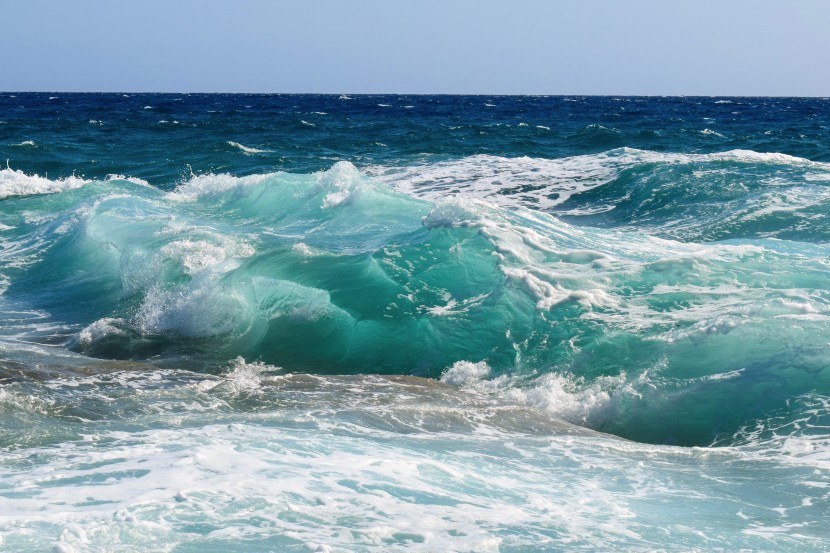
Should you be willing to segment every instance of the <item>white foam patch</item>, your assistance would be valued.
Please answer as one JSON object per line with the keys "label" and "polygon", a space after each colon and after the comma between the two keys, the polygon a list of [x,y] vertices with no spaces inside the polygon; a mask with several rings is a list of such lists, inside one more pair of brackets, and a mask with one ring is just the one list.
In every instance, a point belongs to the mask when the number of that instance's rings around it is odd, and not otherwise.
{"label": "white foam patch", "polygon": [[240,143],[232,141],[227,141],[227,144],[236,148],[247,154],[253,154],[266,153],[269,151],[246,146]]}
{"label": "white foam patch", "polygon": [[[741,221],[752,221],[773,215],[785,213],[799,215],[806,220],[810,219],[821,220],[823,215],[815,213],[799,213],[810,208],[830,203],[830,189],[823,187],[813,187],[795,186],[782,191],[772,190],[761,195],[752,205],[752,209],[740,216]],[[830,172],[827,177],[830,178]]]}
{"label": "white foam patch", "polygon": [[281,371],[279,368],[260,362],[247,362],[243,357],[238,357],[231,361],[230,369],[225,375],[224,381],[218,383],[225,389],[223,390],[233,394],[250,393],[259,391],[263,383],[263,375]]}
{"label": "white foam patch", "polygon": [[405,167],[367,167],[368,174],[409,194],[436,201],[450,194],[462,194],[466,197],[477,197],[505,205],[537,205],[541,210],[559,205],[572,195],[612,180],[616,173],[615,169],[595,156],[583,156],[551,160],[528,158],[507,158],[485,155],[477,155],[460,160]]}
{"label": "white foam patch", "polygon": [[[640,271],[643,263],[658,260],[664,255],[685,252],[691,255],[700,250],[699,246],[677,243],[641,235],[637,236],[595,231],[572,226],[546,215],[524,210],[507,212],[480,200],[470,199],[450,199],[439,203],[423,220],[425,227],[477,227],[479,235],[491,242],[499,268],[509,282],[532,298],[539,310],[548,310],[568,302],[574,302],[589,310],[596,308],[612,312],[628,312],[623,306],[621,300],[613,295],[609,277],[622,271]],[[465,307],[453,304],[435,309],[433,315],[451,313]]]}
{"label": "white foam patch", "polygon": [[297,196],[304,196],[311,193],[321,195],[320,207],[325,209],[349,203],[350,199],[363,188],[363,175],[352,163],[341,161],[334,164],[330,169],[310,175],[291,175],[284,173],[271,173],[239,177],[227,174],[217,174],[195,175],[164,197],[174,201],[196,201],[202,198],[215,198],[229,195],[235,197],[244,197],[252,188],[266,184],[289,189]]}
{"label": "white foam patch", "polygon": [[490,379],[491,369],[485,361],[474,363],[466,361],[458,361],[441,375],[442,382],[524,405],[529,405],[550,413],[569,422],[583,426],[597,426],[610,420],[614,415],[615,403],[626,396],[637,396],[639,392],[629,383],[625,374],[611,377],[600,377],[590,382],[577,376],[555,373],[548,373],[529,382],[518,377],[506,375]]}
{"label": "white foam patch", "polygon": [[421,310],[435,317],[449,317],[461,315],[468,312],[472,309],[479,306],[484,300],[490,296],[490,293],[485,293],[458,301],[452,298],[447,298],[447,303],[442,306],[420,307]]}
{"label": "white foam patch", "polygon": [[153,186],[146,180],[135,177],[118,174],[110,174],[106,176],[106,181],[110,182],[115,181],[123,181],[142,186],[153,190],[157,190],[157,188]]}
{"label": "white foam patch", "polygon": [[79,334],[79,340],[81,344],[88,345],[98,342],[103,338],[115,335],[124,335],[126,331],[122,330],[127,323],[124,319],[118,318],[102,318],[84,328]]}
{"label": "white foam patch", "polygon": [[322,202],[322,208],[331,208],[346,203],[361,189],[362,175],[358,169],[351,163],[342,161],[336,163],[331,169],[317,174],[318,186],[327,192]]}
{"label": "white foam patch", "polygon": [[477,384],[490,375],[490,366],[484,361],[473,363],[466,361],[458,361],[441,375],[441,381],[454,386],[467,386]]}
{"label": "white foam patch", "polygon": [[230,239],[224,239],[213,241],[186,239],[169,242],[160,248],[157,255],[161,257],[159,261],[165,263],[174,262],[178,265],[180,273],[193,276],[205,269],[224,264],[227,260],[245,258],[253,255],[255,251],[253,247],[246,243]]}
{"label": "white foam patch", "polygon": [[[526,207],[545,210],[561,205],[571,197],[614,180],[623,170],[645,164],[675,164],[708,163],[723,161],[743,163],[796,166],[815,171],[814,175],[830,174],[830,164],[817,162],[780,153],[763,153],[746,150],[735,150],[710,154],[665,153],[627,148],[622,148],[601,153],[553,159],[523,157],[511,158],[488,155],[477,155],[451,161],[427,162],[398,167],[374,166],[366,168],[366,173],[410,195],[436,201],[451,195],[480,198],[507,207]],[[611,210],[614,206],[596,206],[591,208],[593,213]]]}
{"label": "white foam patch", "polygon": [[165,198],[176,201],[195,201],[203,197],[213,197],[237,190],[241,192],[247,188],[261,184],[278,173],[274,174],[262,174],[239,177],[227,174],[216,174],[194,175],[191,179],[177,187],[173,192],[168,193]]}
{"label": "white foam patch", "polygon": [[325,254],[325,252],[316,248],[311,247],[303,242],[298,242],[293,244],[291,248],[292,251],[305,258],[317,257]]}
{"label": "white foam patch", "polygon": [[617,306],[619,302],[600,288],[569,290],[544,275],[545,271],[506,267],[502,267],[502,271],[510,279],[522,286],[529,294],[537,300],[537,309],[545,310],[567,301],[575,301],[587,307],[596,306]]}
{"label": "white foam patch", "polygon": [[[172,332],[191,337],[204,337],[222,335],[249,326],[251,316],[247,302],[237,294],[224,292],[219,283],[222,276],[239,266],[241,258],[252,255],[254,250],[249,246],[232,242],[221,244],[184,240],[170,243],[164,246],[148,264],[139,263],[133,266],[137,270],[125,274],[123,278],[125,289],[145,290],[144,298],[134,318],[141,333],[163,333]],[[185,284],[171,286],[164,280],[152,281],[162,275],[153,274],[152,268],[170,259],[177,263],[177,272],[193,277]]]}
{"label": "white foam patch", "polygon": [[[579,305],[584,311],[581,318],[639,333],[649,328],[668,341],[688,338],[696,334],[724,333],[740,324],[764,325],[772,317],[798,318],[819,323],[828,317],[830,306],[825,294],[807,289],[774,289],[763,275],[763,267],[775,259],[792,258],[788,253],[775,251],[775,242],[756,244],[693,244],[661,239],[638,233],[613,232],[569,225],[549,215],[524,209],[506,211],[480,200],[455,198],[439,202],[422,221],[427,228],[446,227],[472,228],[492,245],[494,258],[510,289],[521,291],[533,300],[540,311],[556,310],[569,305]],[[816,279],[826,268],[818,251],[818,262],[812,256],[798,258],[798,267],[780,275],[784,283],[811,273]],[[451,314],[462,306],[448,297],[446,305],[429,308],[432,315]],[[669,309],[652,307],[652,303],[663,304],[661,297],[676,295],[686,299]],[[656,282],[653,286],[634,295],[626,291],[630,283],[641,280]],[[676,285],[662,284],[666,279],[684,282]],[[719,276],[728,265],[730,278]]]}
{"label": "white foam patch", "polygon": [[90,182],[90,181],[73,176],[56,180],[52,180],[36,175],[29,175],[19,170],[7,168],[0,170],[0,199],[16,196],[51,194],[79,188]]}

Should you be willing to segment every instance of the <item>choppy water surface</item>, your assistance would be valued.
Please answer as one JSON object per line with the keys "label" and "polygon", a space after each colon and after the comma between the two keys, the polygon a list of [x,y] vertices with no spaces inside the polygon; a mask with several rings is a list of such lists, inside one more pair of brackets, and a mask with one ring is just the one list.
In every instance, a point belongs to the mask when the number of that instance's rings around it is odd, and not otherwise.
{"label": "choppy water surface", "polygon": [[824,99],[44,94],[0,94],[0,227],[0,449],[0,551],[423,551],[682,550],[825,551],[830,542],[830,192],[830,102]]}

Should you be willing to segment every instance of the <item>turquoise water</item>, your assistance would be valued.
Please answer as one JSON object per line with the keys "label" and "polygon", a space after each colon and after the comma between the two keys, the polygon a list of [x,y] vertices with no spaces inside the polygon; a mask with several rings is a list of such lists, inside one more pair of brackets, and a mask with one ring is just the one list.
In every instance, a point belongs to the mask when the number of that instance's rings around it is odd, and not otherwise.
{"label": "turquoise water", "polygon": [[0,174],[0,352],[0,549],[11,551],[417,551],[692,550],[824,551],[830,544],[826,523],[830,482],[830,278],[830,102],[820,99],[5,94],[0,100],[0,153],[9,160]]}

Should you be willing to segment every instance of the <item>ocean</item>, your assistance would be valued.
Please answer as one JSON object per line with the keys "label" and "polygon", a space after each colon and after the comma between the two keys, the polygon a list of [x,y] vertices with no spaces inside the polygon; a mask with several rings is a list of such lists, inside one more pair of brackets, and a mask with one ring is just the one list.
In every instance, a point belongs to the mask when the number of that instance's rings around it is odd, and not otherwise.
{"label": "ocean", "polygon": [[316,552],[779,551],[828,551],[830,542],[830,99],[776,98],[2,93],[0,102],[0,356],[0,550],[74,552]]}

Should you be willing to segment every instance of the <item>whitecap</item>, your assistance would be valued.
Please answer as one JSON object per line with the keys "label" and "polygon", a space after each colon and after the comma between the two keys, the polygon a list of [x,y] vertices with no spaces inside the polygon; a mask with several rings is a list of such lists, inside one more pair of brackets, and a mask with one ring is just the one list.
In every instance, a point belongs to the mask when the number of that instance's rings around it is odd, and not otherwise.
{"label": "whitecap", "polygon": [[84,345],[91,345],[107,337],[114,336],[122,336],[126,334],[124,328],[127,323],[124,319],[118,318],[102,318],[84,328],[78,335],[79,342]]}
{"label": "whitecap", "polygon": [[442,374],[441,381],[447,384],[498,397],[505,400],[527,405],[548,412],[569,422],[580,425],[595,426],[607,421],[613,415],[612,408],[620,395],[635,394],[625,374],[607,377],[600,377],[591,381],[575,376],[553,373],[548,373],[529,382],[517,377],[505,375],[491,378],[491,369],[486,362],[458,361]]}
{"label": "whitecap", "polygon": [[127,176],[119,174],[108,174],[106,177],[106,181],[125,181],[130,183],[139,185],[150,189],[157,190],[149,182],[143,179],[136,177]]}
{"label": "whitecap", "polygon": [[458,361],[443,373],[440,380],[445,383],[456,386],[467,386],[474,385],[479,383],[489,376],[491,370],[488,364],[484,361],[474,363],[467,361]]}
{"label": "whitecap", "polygon": [[37,175],[28,175],[19,170],[7,168],[0,171],[0,199],[15,196],[34,195],[55,193],[78,188],[88,183],[89,181],[73,176],[57,180],[53,180]]}
{"label": "whitecap", "polygon": [[266,153],[268,150],[263,150],[251,147],[246,146],[240,143],[232,141],[227,141],[227,144],[236,148],[237,148],[247,154],[251,154]]}
{"label": "whitecap", "polygon": [[[644,164],[664,164],[668,165],[697,163],[728,162],[754,164],[758,163],[798,167],[811,170],[808,179],[825,180],[821,175],[830,173],[830,164],[812,161],[782,153],[733,150],[708,154],[667,153],[629,148],[620,148],[601,153],[551,159],[524,157],[505,157],[482,154],[451,160],[434,162],[424,161],[402,166],[370,166],[364,169],[367,174],[410,195],[432,201],[439,201],[449,196],[458,195],[483,199],[505,207],[526,207],[538,210],[547,210],[562,205],[573,196],[613,181],[624,170]],[[614,207],[610,205],[594,209],[606,212]],[[514,193],[504,193],[509,189],[516,189]]]}
{"label": "whitecap", "polygon": [[178,186],[175,190],[165,195],[168,199],[176,201],[194,201],[202,197],[210,197],[219,195],[230,190],[254,186],[262,183],[275,174],[263,174],[238,177],[228,174],[206,174],[204,175],[194,175],[187,181]]}

